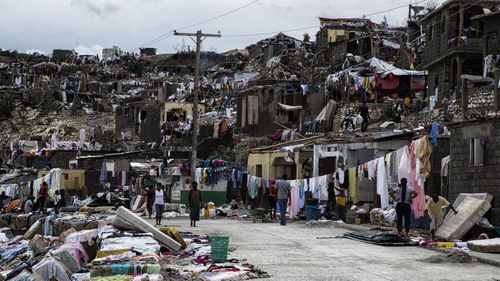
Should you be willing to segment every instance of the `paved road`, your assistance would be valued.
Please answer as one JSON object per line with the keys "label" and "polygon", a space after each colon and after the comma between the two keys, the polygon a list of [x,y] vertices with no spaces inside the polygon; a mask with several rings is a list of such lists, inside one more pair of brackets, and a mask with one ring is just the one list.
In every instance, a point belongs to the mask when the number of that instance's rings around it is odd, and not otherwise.
{"label": "paved road", "polygon": [[230,247],[235,247],[237,251],[231,252],[231,257],[247,259],[251,263],[270,273],[272,277],[266,280],[298,280],[302,281],[315,280],[331,280],[348,281],[361,280],[365,281],[394,280],[419,280],[500,280],[500,268],[478,263],[472,264],[432,264],[419,261],[439,253],[417,247],[384,247],[343,239],[334,238],[328,239],[317,239],[317,237],[335,237],[347,231],[333,227],[311,228],[299,223],[290,223],[286,226],[281,226],[276,223],[254,223],[246,221],[228,220],[202,220],[196,228],[189,227],[189,219],[164,220],[164,225],[175,226],[181,231],[189,231],[202,234],[225,234],[230,236]]}

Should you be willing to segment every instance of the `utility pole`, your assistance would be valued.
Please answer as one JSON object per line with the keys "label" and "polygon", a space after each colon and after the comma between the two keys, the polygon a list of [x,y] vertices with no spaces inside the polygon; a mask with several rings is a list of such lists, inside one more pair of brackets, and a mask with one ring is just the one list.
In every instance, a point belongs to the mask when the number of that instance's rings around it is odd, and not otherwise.
{"label": "utility pole", "polygon": [[[174,35],[179,36],[189,36],[196,44],[195,76],[195,85],[193,103],[193,115],[192,128],[193,132],[192,141],[191,169],[192,183],[195,179],[195,175],[197,163],[197,156],[198,134],[199,129],[198,116],[198,97],[200,89],[200,66],[201,48],[201,44],[204,39],[208,37],[221,37],[220,30],[218,34],[205,34],[200,30],[195,33],[179,33],[174,30]],[[196,40],[192,38],[196,36]]]}

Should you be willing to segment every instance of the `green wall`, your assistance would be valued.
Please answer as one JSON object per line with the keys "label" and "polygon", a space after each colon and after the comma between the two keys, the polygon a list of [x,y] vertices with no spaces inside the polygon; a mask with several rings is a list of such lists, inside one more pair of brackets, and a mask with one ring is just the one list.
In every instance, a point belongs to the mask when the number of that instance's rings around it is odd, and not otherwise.
{"label": "green wall", "polygon": [[[216,206],[220,206],[224,204],[225,204],[226,194],[226,192],[214,191],[203,191],[201,192],[202,196],[203,204],[207,204],[209,202],[213,202]],[[182,190],[181,193],[181,201],[173,201],[173,203],[177,203],[184,204],[188,207],[188,197],[189,191],[187,190]]]}

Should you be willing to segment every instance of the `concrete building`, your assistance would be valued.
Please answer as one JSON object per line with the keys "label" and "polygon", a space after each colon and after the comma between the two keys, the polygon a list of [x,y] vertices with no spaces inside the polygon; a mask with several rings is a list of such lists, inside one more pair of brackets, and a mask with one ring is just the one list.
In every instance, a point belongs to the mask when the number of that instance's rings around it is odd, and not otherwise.
{"label": "concrete building", "polygon": [[450,144],[449,181],[449,185],[448,190],[444,190],[445,195],[450,200],[455,200],[460,193],[488,193],[493,196],[492,208],[487,217],[493,225],[500,225],[500,202],[498,199],[500,195],[500,122],[497,118],[490,120],[481,120],[467,121],[450,124],[451,131]]}
{"label": "concrete building", "polygon": [[123,50],[117,46],[113,46],[112,48],[103,48],[102,55],[102,60],[107,61],[113,61],[120,58],[123,54]]}
{"label": "concrete building", "polygon": [[[483,75],[484,43],[483,35],[486,26],[479,21],[472,20],[476,16],[484,14],[484,9],[491,8],[500,4],[499,0],[478,1],[470,0],[463,1],[455,0],[448,0],[439,7],[418,21],[425,33],[426,44],[423,50],[423,69],[429,70],[428,83],[428,94],[438,93],[438,101],[445,97],[450,98],[455,91],[460,98],[460,78],[462,74],[477,75]],[[500,51],[500,44],[489,45],[489,53]]]}

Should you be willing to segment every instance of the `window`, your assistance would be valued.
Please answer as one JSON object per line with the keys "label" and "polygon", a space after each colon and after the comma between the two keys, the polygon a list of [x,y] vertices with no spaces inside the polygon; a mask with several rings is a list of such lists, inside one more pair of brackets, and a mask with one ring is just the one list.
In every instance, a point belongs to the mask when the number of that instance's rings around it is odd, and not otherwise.
{"label": "window", "polygon": [[481,138],[476,138],[474,139],[470,139],[470,140],[469,161],[470,165],[483,165],[484,161],[484,154],[485,140]]}
{"label": "window", "polygon": [[75,177],[74,180],[74,187],[76,188],[80,187],[79,178],[80,177]]}
{"label": "window", "polygon": [[65,180],[68,180],[69,176],[68,174],[63,174]]}
{"label": "window", "polygon": [[258,177],[262,177],[262,165],[256,165],[256,172],[255,176]]}

